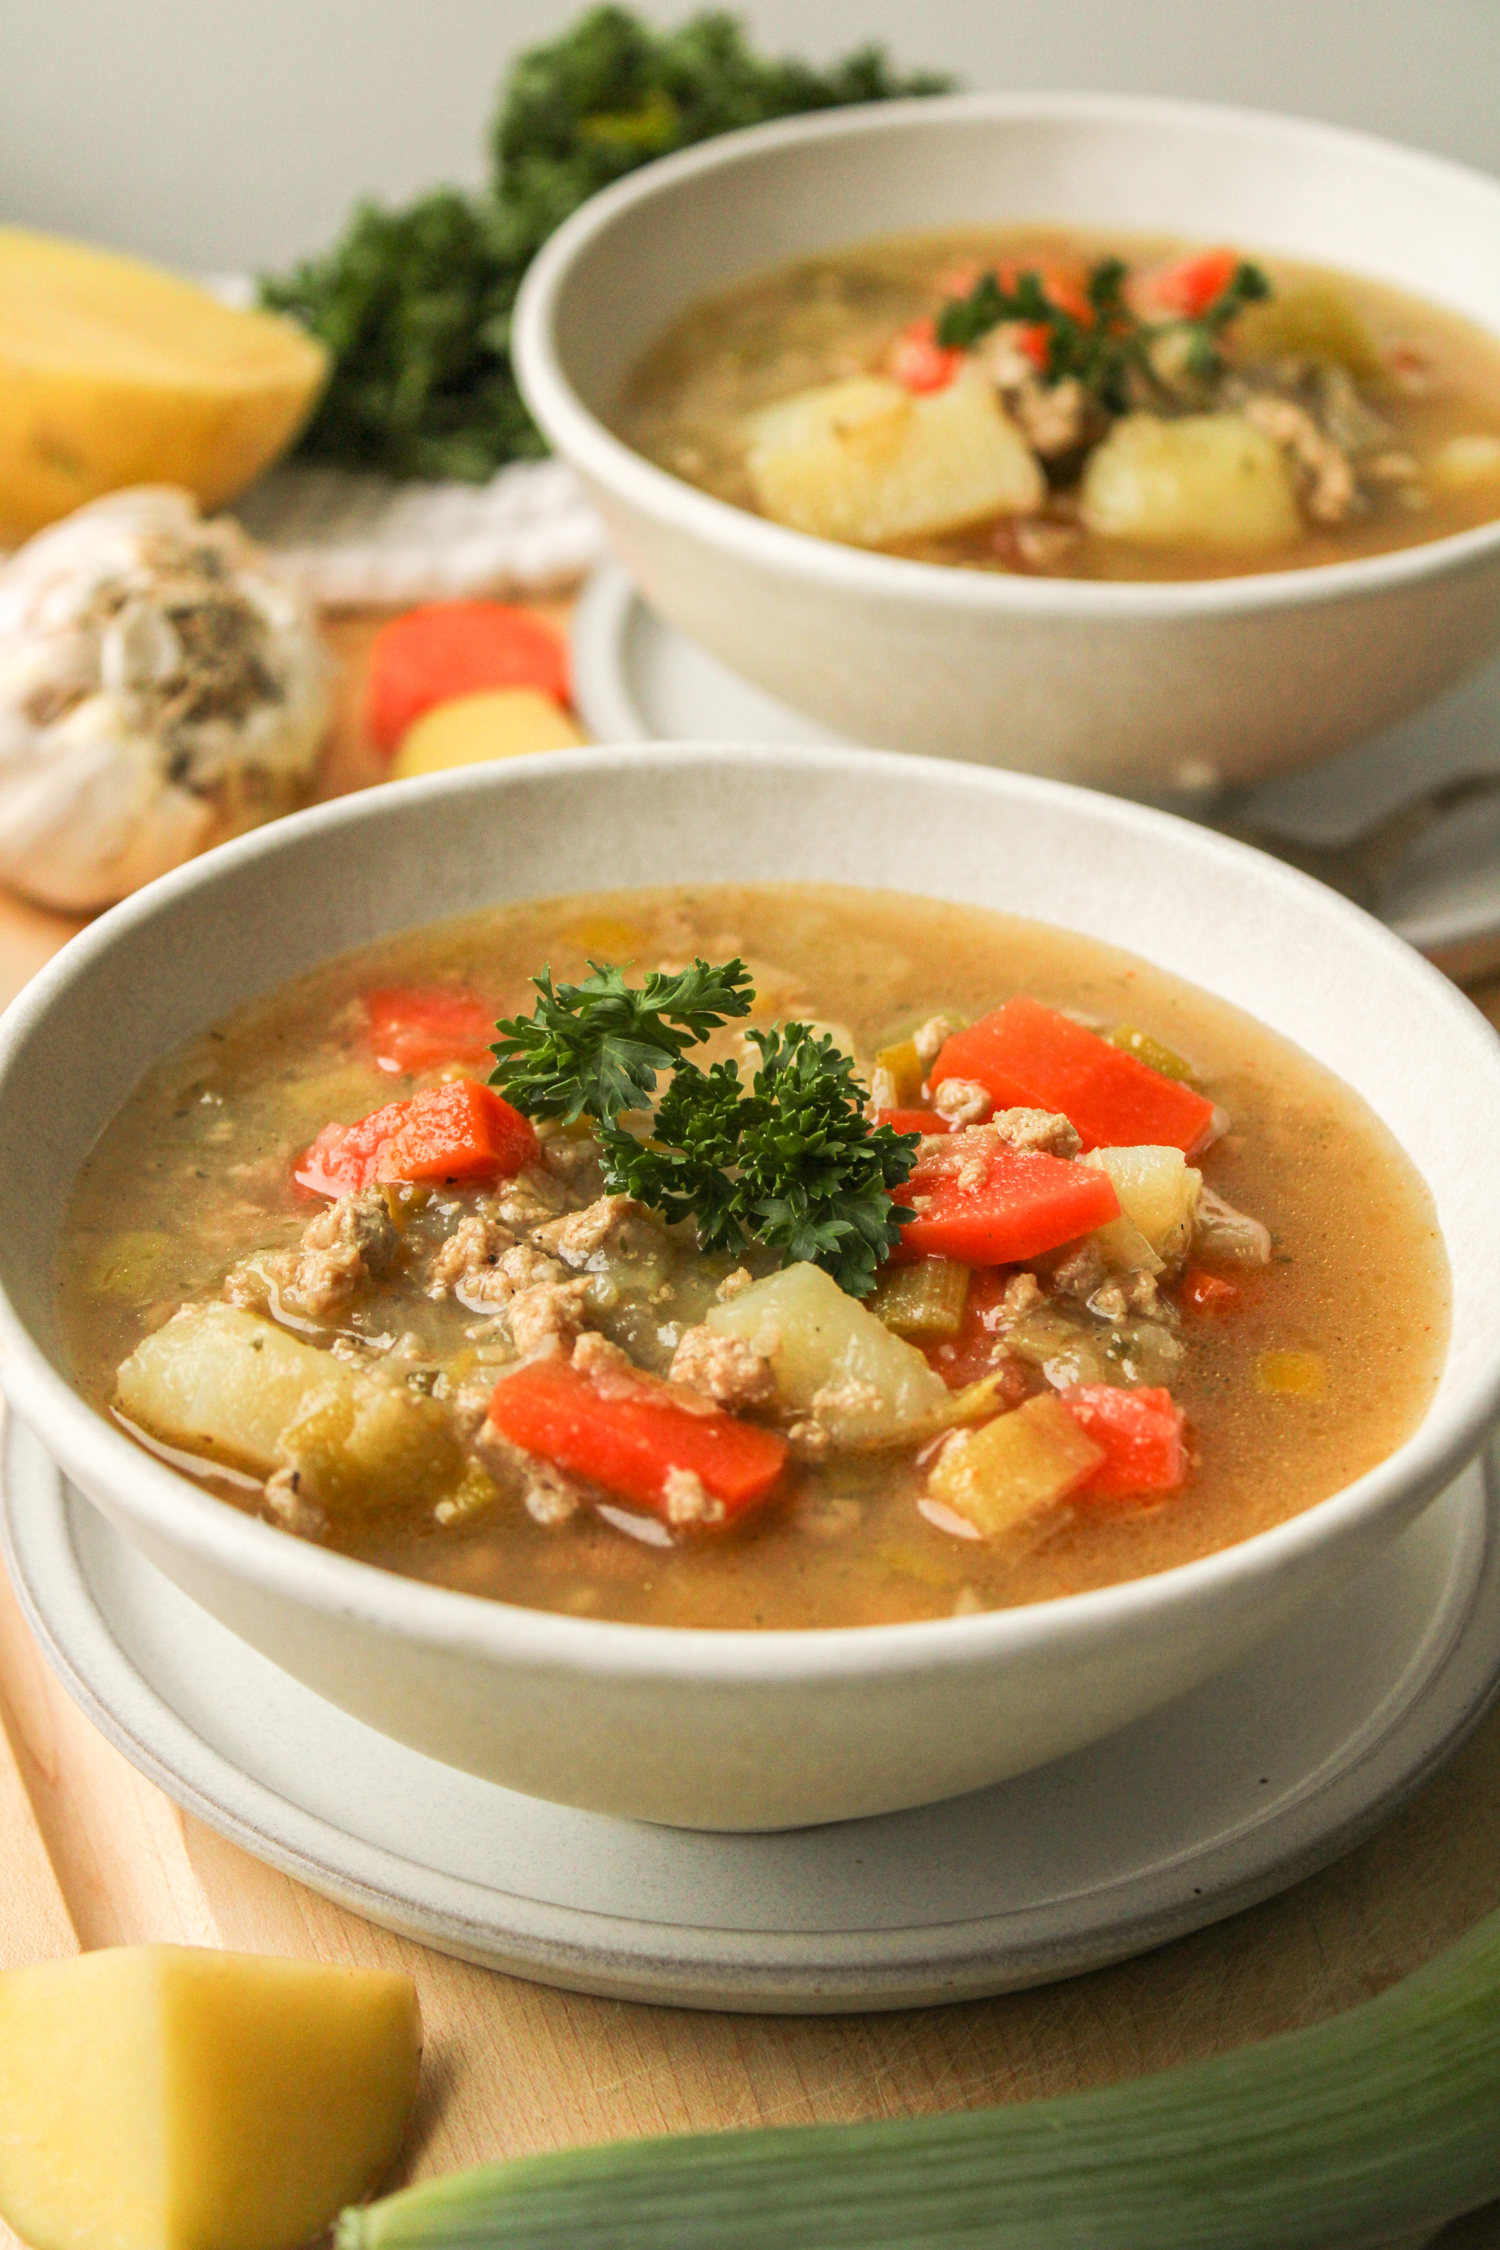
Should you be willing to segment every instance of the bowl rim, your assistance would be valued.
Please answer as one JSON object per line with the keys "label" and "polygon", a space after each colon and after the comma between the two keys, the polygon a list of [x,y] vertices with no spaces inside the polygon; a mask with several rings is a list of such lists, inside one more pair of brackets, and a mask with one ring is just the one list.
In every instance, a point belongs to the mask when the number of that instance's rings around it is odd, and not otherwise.
{"label": "bowl rim", "polygon": [[730,132],[653,161],[593,195],[551,235],[525,271],[512,322],[517,380],[528,408],[563,458],[640,512],[775,574],[851,594],[979,615],[1115,620],[1235,617],[1377,595],[1478,564],[1500,550],[1500,518],[1380,555],[1206,580],[1115,582],[1015,577],[886,555],[790,529],[707,493],[657,466],[619,437],[585,404],[566,372],[557,339],[557,312],[577,260],[623,216],[690,181],[808,142],[835,141],[920,125],[936,131],[952,119],[1099,121],[1246,126],[1282,142],[1374,156],[1428,179],[1459,185],[1492,201],[1500,233],[1500,182],[1470,166],[1370,133],[1275,111],[1154,96],[1092,92],[1026,91],[915,97],[814,112]]}
{"label": "bowl rim", "polygon": [[[87,1402],[37,1342],[10,1297],[0,1264],[0,1388],[56,1461],[83,1489],[95,1484],[146,1531],[294,1604],[457,1654],[603,1678],[776,1686],[987,1666],[1045,1644],[1128,1631],[1155,1611],[1188,1613],[1239,1579],[1273,1579],[1340,1534],[1436,1495],[1473,1455],[1500,1416],[1500,1326],[1488,1362],[1455,1397],[1435,1401],[1404,1444],[1351,1483],[1269,1529],[1171,1569],[1020,1607],[896,1624],[770,1629],[657,1626],[539,1610],[416,1580],[313,1544],[233,1508],[134,1441]],[[407,810],[446,796],[503,798],[510,787],[590,771],[603,775],[659,768],[747,767],[782,787],[787,767],[845,774],[853,785],[893,775],[1002,800],[1081,806],[1156,849],[1185,843],[1221,863],[1227,880],[1253,869],[1256,882],[1354,929],[1376,957],[1424,988],[1424,997],[1474,1049],[1500,1095],[1500,1039],[1457,987],[1374,918],[1290,866],[1158,809],[1011,770],[859,748],[685,742],[569,749],[434,774],[347,795],[282,818],[215,849],[147,885],[77,933],[0,1014],[0,1086],[21,1065],[30,1035],[104,954],[180,902],[215,888],[222,874],[359,823],[390,824],[398,836]]]}

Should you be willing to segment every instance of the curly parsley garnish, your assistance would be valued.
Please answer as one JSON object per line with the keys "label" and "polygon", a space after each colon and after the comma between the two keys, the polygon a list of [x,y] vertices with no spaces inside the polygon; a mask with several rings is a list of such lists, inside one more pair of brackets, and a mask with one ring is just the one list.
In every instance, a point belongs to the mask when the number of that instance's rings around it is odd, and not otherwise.
{"label": "curly parsley garnish", "polygon": [[627,987],[621,968],[590,961],[591,975],[578,985],[553,985],[549,968],[532,982],[540,996],[531,1016],[499,1021],[492,1083],[529,1116],[573,1122],[585,1114],[611,1124],[621,1111],[648,1107],[660,1072],[673,1070],[688,1046],[698,1044],[728,1019],[747,1016],[754,998],[748,970],[738,959],[716,969],[700,958],[681,974],[649,973],[642,988]]}
{"label": "curly parsley garnish", "polygon": [[1152,359],[1152,346],[1167,335],[1179,340],[1180,364],[1195,376],[1208,381],[1223,368],[1220,340],[1227,325],[1250,303],[1269,297],[1272,288],[1261,268],[1242,260],[1214,299],[1198,315],[1150,322],[1136,314],[1123,295],[1128,269],[1122,260],[1109,256],[1091,267],[1085,287],[1090,318],[1054,302],[1040,273],[1027,269],[1006,285],[993,270],[981,275],[966,297],[949,300],[938,317],[935,336],[943,348],[971,350],[998,325],[1016,322],[1042,333],[1046,357],[1037,371],[1050,386],[1075,377],[1112,416],[1129,411],[1133,386],[1155,395],[1166,388]]}
{"label": "curly parsley garnish", "polygon": [[[694,1222],[701,1247],[738,1255],[754,1244],[781,1252],[781,1263],[816,1262],[853,1296],[867,1295],[911,1211],[893,1199],[912,1171],[918,1137],[871,1124],[852,1060],[827,1036],[800,1022],[745,1034],[761,1059],[747,1088],[733,1059],[703,1069],[684,1055],[727,1019],[747,1015],[754,996],[743,961],[715,968],[700,959],[678,977],[652,973],[638,990],[626,986],[620,969],[591,963],[592,976],[579,986],[554,986],[548,971],[534,981],[540,998],[532,1017],[502,1022],[492,1082],[532,1117],[594,1118],[609,1191],[631,1195],[673,1223]],[[659,1071],[671,1073],[643,1139],[618,1122],[622,1111],[648,1107]]]}

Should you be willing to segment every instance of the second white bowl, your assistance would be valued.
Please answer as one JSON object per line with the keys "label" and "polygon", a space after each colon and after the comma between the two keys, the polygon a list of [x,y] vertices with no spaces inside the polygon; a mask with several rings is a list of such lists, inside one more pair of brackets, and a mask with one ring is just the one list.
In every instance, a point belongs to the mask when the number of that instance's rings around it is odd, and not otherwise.
{"label": "second white bowl", "polygon": [[591,200],[546,245],[528,273],[516,315],[517,372],[536,419],[600,505],[615,550],[658,611],[757,685],[855,740],[1019,768],[1134,794],[1209,792],[1326,756],[1427,701],[1500,645],[1500,523],[1350,564],[1197,583],[1126,585],[1010,577],[896,559],[805,536],[717,500],[657,468],[614,436],[606,423],[635,360],[689,304],[758,270],[876,236],[975,224],[1033,222],[1184,235],[1294,256],[1395,284],[1500,332],[1500,183],[1408,149],[1307,121],[1189,104],[1096,94],[964,96],[829,112],[734,134],[647,167]]}

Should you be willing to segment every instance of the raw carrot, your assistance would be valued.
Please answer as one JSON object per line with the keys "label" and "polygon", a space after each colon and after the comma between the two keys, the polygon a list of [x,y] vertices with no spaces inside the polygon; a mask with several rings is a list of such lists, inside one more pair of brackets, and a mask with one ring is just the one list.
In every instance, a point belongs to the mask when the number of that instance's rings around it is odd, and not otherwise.
{"label": "raw carrot", "polygon": [[552,627],[526,609],[489,600],[467,600],[424,605],[392,621],[377,634],[370,655],[365,719],[370,737],[381,751],[392,754],[406,731],[422,714],[442,703],[488,689],[533,687],[562,703],[569,697],[568,659],[564,640]]}

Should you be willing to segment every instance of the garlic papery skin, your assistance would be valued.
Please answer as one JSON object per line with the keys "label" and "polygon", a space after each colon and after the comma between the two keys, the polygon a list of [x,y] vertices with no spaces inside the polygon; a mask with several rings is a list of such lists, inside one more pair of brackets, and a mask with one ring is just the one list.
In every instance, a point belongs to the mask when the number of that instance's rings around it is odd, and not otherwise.
{"label": "garlic papery skin", "polygon": [[141,487],[110,495],[39,533],[0,567],[0,880],[35,901],[80,912],[100,909],[211,846],[289,810],[305,799],[331,712],[331,669],[305,602],[233,521],[201,519],[192,496],[173,487]]}

